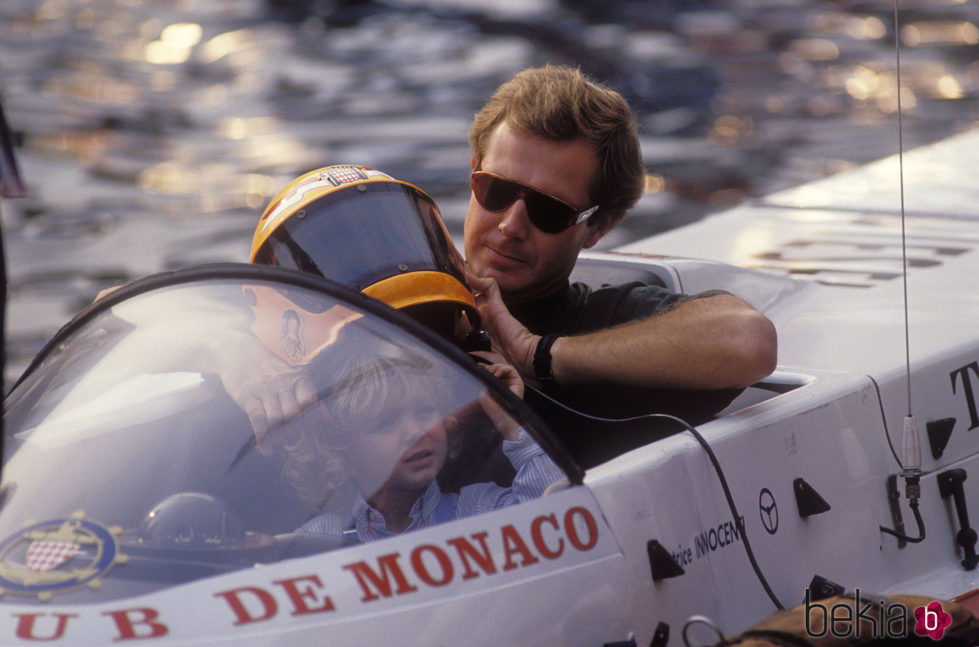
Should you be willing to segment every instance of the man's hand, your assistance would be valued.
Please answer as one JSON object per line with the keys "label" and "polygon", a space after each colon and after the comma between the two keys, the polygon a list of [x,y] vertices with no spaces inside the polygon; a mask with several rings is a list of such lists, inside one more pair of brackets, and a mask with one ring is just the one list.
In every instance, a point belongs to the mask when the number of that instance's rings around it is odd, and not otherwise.
{"label": "man's hand", "polygon": [[226,390],[247,415],[252,426],[258,449],[264,455],[269,456],[286,442],[283,426],[304,414],[311,415],[308,410],[318,403],[314,384],[303,370],[291,367],[252,338],[250,342],[235,346],[233,357],[226,358],[222,365],[221,379]]}
{"label": "man's hand", "polygon": [[502,299],[496,279],[479,277],[466,270],[466,279],[474,292],[474,298],[485,329],[490,335],[494,349],[524,377],[534,378],[533,358],[540,336],[535,335],[512,316]]}
{"label": "man's hand", "polygon": [[[743,388],[766,376],[774,369],[777,357],[777,334],[770,320],[746,302],[730,294],[717,292],[686,299],[657,315],[584,334],[558,338],[551,348],[553,374],[559,384],[619,384],[652,388],[710,389]],[[527,378],[534,379],[533,357],[540,339],[513,317],[503,302],[495,280],[482,278],[466,272],[486,330],[490,333],[494,347]]]}

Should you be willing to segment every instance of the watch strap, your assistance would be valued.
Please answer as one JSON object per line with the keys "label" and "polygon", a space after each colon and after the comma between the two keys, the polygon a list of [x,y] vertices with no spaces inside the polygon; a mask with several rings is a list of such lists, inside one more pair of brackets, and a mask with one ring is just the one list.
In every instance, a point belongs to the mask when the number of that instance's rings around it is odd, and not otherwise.
{"label": "watch strap", "polygon": [[551,347],[559,336],[554,334],[546,334],[541,337],[535,350],[533,361],[535,376],[542,386],[547,385],[554,385],[555,379],[552,370],[552,364]]}

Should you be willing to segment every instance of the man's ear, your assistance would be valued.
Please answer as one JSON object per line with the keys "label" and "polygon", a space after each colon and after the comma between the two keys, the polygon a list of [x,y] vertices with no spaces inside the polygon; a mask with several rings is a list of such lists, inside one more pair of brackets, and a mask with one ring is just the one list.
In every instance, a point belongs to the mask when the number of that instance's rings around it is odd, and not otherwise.
{"label": "man's ear", "polygon": [[476,172],[478,164],[475,153],[473,153],[471,157],[470,165],[472,170]]}
{"label": "man's ear", "polygon": [[596,244],[605,234],[613,228],[615,224],[611,218],[602,218],[598,220],[588,223],[587,228],[588,233],[584,242],[583,248],[590,248]]}

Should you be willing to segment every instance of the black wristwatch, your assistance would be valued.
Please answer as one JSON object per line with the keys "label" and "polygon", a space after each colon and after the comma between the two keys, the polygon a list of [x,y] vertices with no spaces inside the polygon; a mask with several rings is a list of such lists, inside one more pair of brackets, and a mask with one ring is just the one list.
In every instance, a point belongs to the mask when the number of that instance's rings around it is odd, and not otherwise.
{"label": "black wristwatch", "polygon": [[552,370],[552,365],[551,348],[553,344],[559,336],[554,334],[546,334],[541,337],[536,347],[533,360],[533,364],[535,375],[542,388],[547,389],[555,386],[555,379]]}

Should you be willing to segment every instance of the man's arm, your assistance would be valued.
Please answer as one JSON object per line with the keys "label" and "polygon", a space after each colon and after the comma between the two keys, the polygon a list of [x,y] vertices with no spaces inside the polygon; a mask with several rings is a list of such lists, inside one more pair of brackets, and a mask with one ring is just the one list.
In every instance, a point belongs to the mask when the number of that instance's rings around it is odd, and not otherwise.
{"label": "man's arm", "polygon": [[[291,421],[302,422],[308,417],[321,415],[319,408],[312,408],[318,401],[315,387],[306,370],[290,366],[260,341],[251,330],[251,315],[245,304],[236,301],[241,291],[219,294],[194,291],[170,297],[181,300],[171,308],[178,316],[161,318],[160,313],[167,311],[158,305],[159,299],[149,308],[141,307],[139,302],[121,304],[113,309],[115,316],[136,326],[135,331],[122,342],[131,350],[134,365],[146,372],[195,371],[218,374],[229,396],[241,407],[251,423],[258,448],[262,454],[269,455],[285,441],[282,426]],[[220,330],[219,336],[201,335],[212,328]]]}
{"label": "man's arm", "polygon": [[[657,388],[716,389],[745,387],[768,375],[775,367],[777,342],[776,331],[770,320],[743,300],[723,291],[683,300],[661,314],[587,334],[558,338],[551,347],[551,367],[556,382],[561,385],[607,383]],[[514,318],[503,303],[495,280],[470,277],[471,285],[478,290],[476,301],[484,323],[500,352],[526,377],[534,377],[533,357],[541,336],[533,334]]]}

